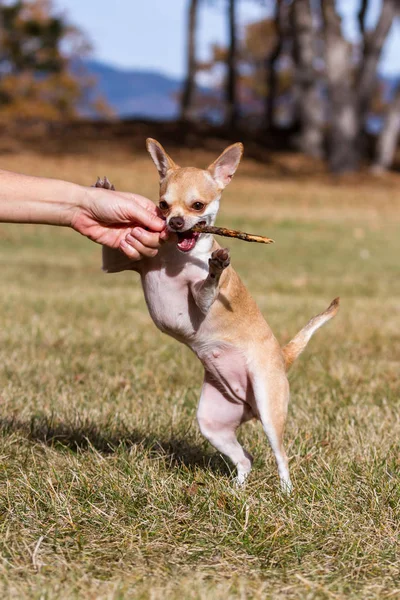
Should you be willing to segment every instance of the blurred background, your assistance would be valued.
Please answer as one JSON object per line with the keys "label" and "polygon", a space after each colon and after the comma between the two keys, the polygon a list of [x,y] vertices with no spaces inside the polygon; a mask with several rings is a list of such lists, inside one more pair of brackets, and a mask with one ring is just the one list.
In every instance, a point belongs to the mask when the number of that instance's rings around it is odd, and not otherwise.
{"label": "blurred background", "polygon": [[337,296],[341,296],[341,312],[313,339],[289,377],[292,397],[285,441],[296,491],[292,503],[278,493],[275,464],[261,428],[249,422],[240,432],[242,442],[256,458],[245,496],[232,490],[228,465],[210,449],[197,428],[195,415],[202,377],[202,366],[192,353],[156,330],[150,319],[138,277],[132,271],[106,276],[101,270],[101,248],[68,228],[0,223],[0,483],[0,599],[210,599],[399,598],[400,282],[400,153],[396,151],[400,117],[400,0],[113,0],[0,1],[0,168],[89,185],[106,174],[119,190],[136,192],[158,201],[158,174],[144,147],[147,135],[159,140],[179,165],[206,167],[232,142],[244,141],[245,154],[234,180],[224,192],[217,224],[274,238],[271,246],[229,240],[232,262],[282,345]]}
{"label": "blurred background", "polygon": [[121,120],[140,123],[159,121],[159,130],[174,141],[195,146],[211,135],[252,140],[261,148],[292,151],[321,160],[333,172],[356,171],[366,166],[376,173],[395,166],[397,138],[400,121],[400,31],[398,14],[400,3],[396,0],[180,0],[168,3],[158,0],[137,1],[119,0],[112,3],[96,0],[3,0],[0,4],[1,59],[0,66],[0,123],[19,137],[47,122],[47,131],[62,133],[66,121],[83,120],[90,129],[90,120],[104,125],[115,124],[107,130],[111,137],[116,134],[115,123]]}

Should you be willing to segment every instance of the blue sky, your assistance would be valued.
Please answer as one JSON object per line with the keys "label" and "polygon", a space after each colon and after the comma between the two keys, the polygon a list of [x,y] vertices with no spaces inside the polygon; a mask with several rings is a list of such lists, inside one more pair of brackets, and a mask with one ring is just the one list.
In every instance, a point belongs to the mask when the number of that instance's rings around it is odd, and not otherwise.
{"label": "blue sky", "polygon": [[[93,57],[120,67],[158,71],[182,78],[184,71],[185,24],[188,0],[97,0],[54,0],[55,6],[67,14],[71,22],[78,25],[86,32],[94,47]],[[201,4],[199,30],[199,56],[206,59],[209,54],[210,46],[213,42],[223,42],[226,38],[226,23],[223,8],[227,0],[203,0]],[[395,22],[385,47],[379,71],[389,75],[400,75],[400,22]],[[269,13],[266,6],[269,1],[253,0],[238,0],[240,27]],[[357,24],[355,15],[358,4],[357,0],[338,0],[338,7],[344,18],[343,22],[346,36],[353,40],[357,38]],[[368,23],[373,24],[379,13],[381,0],[371,0],[371,9],[368,16]]]}

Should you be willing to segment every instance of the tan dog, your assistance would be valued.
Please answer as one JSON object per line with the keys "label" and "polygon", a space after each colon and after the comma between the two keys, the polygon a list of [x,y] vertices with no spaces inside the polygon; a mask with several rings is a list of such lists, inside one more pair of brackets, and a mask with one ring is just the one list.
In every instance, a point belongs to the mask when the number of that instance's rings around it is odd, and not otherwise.
{"label": "tan dog", "polygon": [[[198,223],[214,224],[222,191],[231,180],[241,160],[244,147],[239,143],[230,146],[205,170],[190,167],[182,168],[176,165],[157,141],[148,138],[147,147],[160,175],[160,208],[165,218],[170,235],[156,257],[133,262],[116,250],[103,249],[103,269],[109,273],[130,269],[139,272],[149,312],[158,328],[191,348],[203,364],[205,371],[204,381],[197,414],[200,430],[213,446],[230,459],[237,468],[237,484],[243,484],[251,469],[252,457],[242,448],[236,437],[236,430],[243,423],[255,417],[260,420],[274,452],[282,487],[286,492],[291,490],[288,462],[283,443],[283,438],[289,398],[289,386],[286,373],[291,364],[303,350],[314,332],[337,313],[339,302],[336,298],[325,312],[313,318],[285,347],[281,348],[253,299],[230,264],[229,251],[220,247],[211,235],[191,232],[191,228]],[[97,185],[110,186],[107,180]]]}

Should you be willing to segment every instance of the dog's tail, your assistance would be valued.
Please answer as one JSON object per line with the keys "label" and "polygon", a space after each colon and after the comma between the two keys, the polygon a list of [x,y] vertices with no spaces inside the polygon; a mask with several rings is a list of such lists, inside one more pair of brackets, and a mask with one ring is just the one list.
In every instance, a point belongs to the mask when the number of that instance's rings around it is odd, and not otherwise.
{"label": "dog's tail", "polygon": [[285,361],[286,371],[290,368],[293,363],[306,347],[310,339],[316,330],[323,325],[337,314],[339,307],[339,297],[333,300],[327,310],[311,319],[304,328],[300,330],[294,338],[286,345],[282,349]]}

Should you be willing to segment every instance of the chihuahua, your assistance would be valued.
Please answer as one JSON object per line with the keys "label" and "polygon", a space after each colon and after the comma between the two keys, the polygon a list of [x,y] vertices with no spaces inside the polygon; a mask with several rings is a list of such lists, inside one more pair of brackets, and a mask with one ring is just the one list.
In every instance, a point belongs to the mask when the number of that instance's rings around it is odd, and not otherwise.
{"label": "chihuahua", "polygon": [[[282,488],[286,492],[290,492],[292,488],[283,438],[289,400],[288,369],[305,347],[315,331],[338,312],[339,298],[335,299],[326,311],[313,318],[287,345],[281,348],[253,299],[230,264],[229,249],[219,247],[212,235],[193,232],[192,228],[198,224],[214,225],[218,211],[222,191],[231,181],[243,155],[243,145],[239,143],[231,145],[205,170],[191,167],[180,168],[155,139],[147,139],[147,148],[159,173],[160,183],[159,207],[165,219],[169,235],[154,258],[145,258],[137,262],[131,261],[118,250],[103,247],[103,270],[109,273],[132,269],[140,274],[146,302],[153,321],[160,330],[188,346],[197,356],[204,366],[204,380],[197,412],[198,422],[201,432],[215,448],[230,459],[237,469],[236,481],[238,485],[243,485],[252,467],[252,457],[237,440],[236,431],[241,424],[253,418],[260,420],[274,453]],[[112,187],[106,178],[97,183],[98,187]]]}

